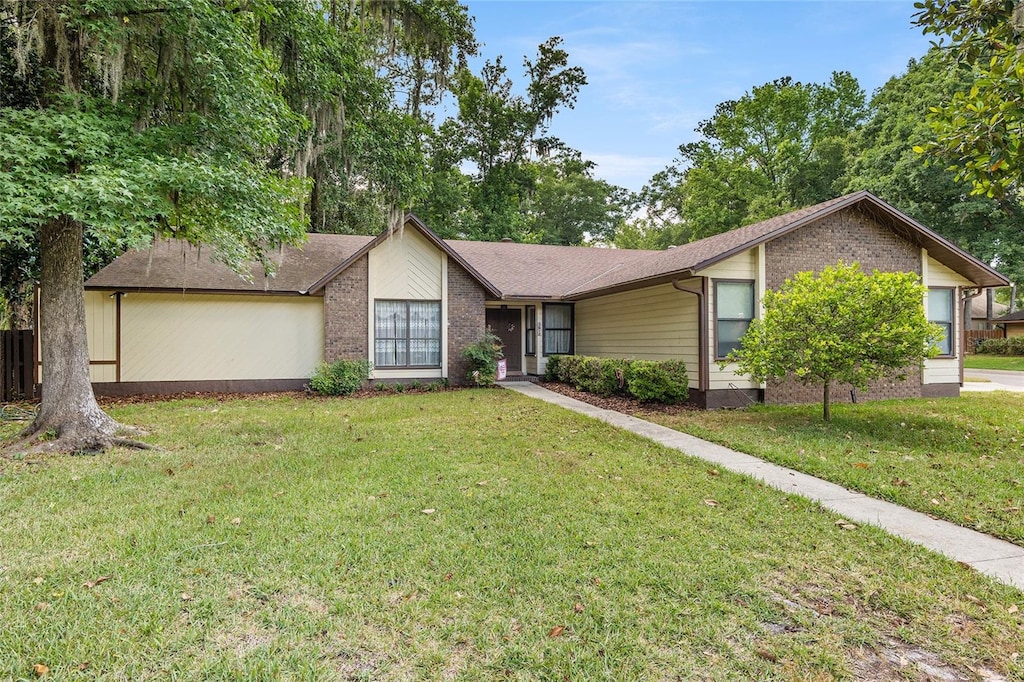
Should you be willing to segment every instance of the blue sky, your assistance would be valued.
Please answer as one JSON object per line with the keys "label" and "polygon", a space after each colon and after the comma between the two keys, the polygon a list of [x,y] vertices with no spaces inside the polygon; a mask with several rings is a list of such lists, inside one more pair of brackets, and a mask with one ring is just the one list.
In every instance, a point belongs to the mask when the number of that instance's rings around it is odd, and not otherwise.
{"label": "blue sky", "polygon": [[868,94],[905,69],[909,59],[923,56],[930,43],[911,23],[914,2],[892,0],[763,2],[743,1],[672,2],[508,0],[464,0],[476,21],[476,36],[482,44],[481,60],[502,56],[516,85],[523,84],[522,58],[536,53],[536,46],[554,34],[562,37],[572,63],[584,67],[589,83],[581,92],[575,110],[565,110],[556,117],[551,132],[598,164],[597,176],[634,190],[672,161],[680,144],[694,140],[696,123],[710,116],[718,102],[739,97],[752,87],[786,75],[804,82],[826,82],[834,70],[851,71]]}

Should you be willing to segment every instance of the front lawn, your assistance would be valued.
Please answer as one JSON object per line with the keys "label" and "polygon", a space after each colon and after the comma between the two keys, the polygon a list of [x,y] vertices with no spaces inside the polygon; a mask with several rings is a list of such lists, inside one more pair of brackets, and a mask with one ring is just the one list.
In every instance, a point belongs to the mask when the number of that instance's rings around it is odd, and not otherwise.
{"label": "front lawn", "polygon": [[1024,371],[1024,356],[1010,356],[979,354],[967,355],[964,358],[964,367],[972,369]]}
{"label": "front lawn", "polygon": [[821,405],[789,406],[756,406],[749,409],[640,415],[650,420],[878,497],[1024,545],[1024,394],[999,392],[995,393],[964,393],[960,398],[883,401],[834,406],[832,424],[821,421]]}
{"label": "front lawn", "polygon": [[[198,399],[122,406],[112,410],[117,419],[148,428],[162,452],[113,451],[96,457],[56,457],[0,463],[0,679],[33,677],[33,665],[44,665],[59,679],[702,679],[969,679],[995,675],[1024,680],[1024,594],[873,528],[855,526],[820,508],[591,420],[504,390],[475,390],[435,394],[331,400],[285,397],[222,402]],[[907,418],[908,427],[945,429],[940,414]],[[861,420],[847,423],[851,447],[872,430]],[[712,416],[754,419],[756,412]]]}

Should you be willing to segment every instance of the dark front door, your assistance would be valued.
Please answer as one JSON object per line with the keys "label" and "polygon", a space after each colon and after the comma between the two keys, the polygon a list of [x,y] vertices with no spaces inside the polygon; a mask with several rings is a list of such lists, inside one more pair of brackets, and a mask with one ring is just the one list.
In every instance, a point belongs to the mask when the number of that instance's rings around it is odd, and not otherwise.
{"label": "dark front door", "polygon": [[506,360],[506,367],[508,372],[522,372],[522,348],[521,309],[502,309],[486,309],[485,317],[486,325],[502,342],[504,356]]}

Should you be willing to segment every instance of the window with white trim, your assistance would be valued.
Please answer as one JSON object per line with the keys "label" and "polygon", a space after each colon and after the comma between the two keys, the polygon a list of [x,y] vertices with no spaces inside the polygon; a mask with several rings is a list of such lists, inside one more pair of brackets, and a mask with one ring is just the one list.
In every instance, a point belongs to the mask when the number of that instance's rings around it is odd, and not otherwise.
{"label": "window with white trim", "polygon": [[545,356],[555,354],[571,354],[573,350],[573,336],[572,332],[573,316],[573,304],[553,303],[544,303],[543,308],[543,352]]}
{"label": "window with white trim", "polygon": [[378,368],[413,367],[441,367],[441,302],[432,301],[375,300],[374,313],[374,366]]}
{"label": "window with white trim", "polygon": [[740,348],[740,339],[746,331],[754,317],[754,281],[745,281],[717,280],[714,284],[715,306],[715,352],[716,360],[725,359],[731,351]]}
{"label": "window with white trim", "polygon": [[935,344],[941,356],[953,356],[953,350],[952,344],[954,323],[954,290],[949,288],[928,288],[928,321],[942,328],[943,332],[942,338]]}

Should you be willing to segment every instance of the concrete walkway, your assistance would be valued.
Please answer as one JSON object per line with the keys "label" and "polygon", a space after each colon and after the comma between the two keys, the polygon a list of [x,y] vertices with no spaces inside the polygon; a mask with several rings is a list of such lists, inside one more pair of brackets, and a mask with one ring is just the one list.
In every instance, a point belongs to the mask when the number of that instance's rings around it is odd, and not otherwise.
{"label": "concrete walkway", "polygon": [[641,419],[581,402],[529,382],[502,383],[504,388],[572,410],[648,438],[662,445],[705,460],[725,469],[753,477],[776,489],[808,498],[854,522],[873,525],[965,564],[1002,582],[1024,590],[1024,548],[905,508],[889,502],[878,500],[796,471],[766,462],[756,458]]}

